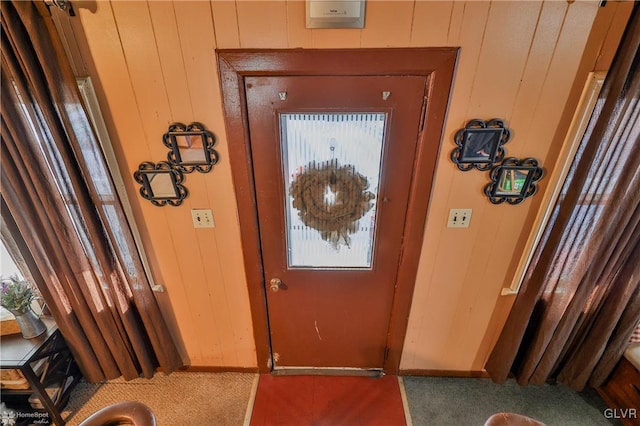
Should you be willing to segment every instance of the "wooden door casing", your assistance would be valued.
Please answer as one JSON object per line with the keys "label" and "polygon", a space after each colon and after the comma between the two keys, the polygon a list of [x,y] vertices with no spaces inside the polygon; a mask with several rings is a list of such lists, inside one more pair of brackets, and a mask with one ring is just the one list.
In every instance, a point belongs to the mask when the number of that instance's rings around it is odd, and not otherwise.
{"label": "wooden door casing", "polygon": [[217,50],[228,146],[238,205],[238,212],[243,246],[245,270],[247,277],[259,370],[264,373],[271,370],[271,350],[267,317],[262,258],[255,192],[255,185],[249,141],[249,130],[245,99],[245,78],[249,76],[274,76],[278,75],[315,76],[411,75],[426,77],[429,82],[427,89],[429,102],[424,113],[422,130],[419,134],[413,180],[410,190],[401,256],[396,279],[396,290],[391,309],[391,320],[387,341],[388,355],[384,364],[384,371],[393,375],[398,371],[418,265],[434,169],[437,159],[458,50],[457,48],[396,48],[390,49],[247,50],[243,49]]}

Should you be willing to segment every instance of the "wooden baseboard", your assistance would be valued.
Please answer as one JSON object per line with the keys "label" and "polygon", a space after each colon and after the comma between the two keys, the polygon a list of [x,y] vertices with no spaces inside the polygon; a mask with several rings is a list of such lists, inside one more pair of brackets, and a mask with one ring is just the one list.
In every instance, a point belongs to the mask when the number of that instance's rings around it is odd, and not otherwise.
{"label": "wooden baseboard", "polygon": [[[465,371],[453,370],[410,369],[402,369],[398,372],[400,376],[420,376],[443,377],[477,378],[490,378],[489,374],[484,370]],[[216,366],[192,366],[194,365],[182,367],[179,371],[194,372],[205,372],[218,373],[227,372],[250,373],[254,374],[259,373],[258,367],[238,367]]]}
{"label": "wooden baseboard", "polygon": [[489,374],[484,370],[465,371],[453,370],[442,370],[420,369],[402,369],[398,372],[400,376],[420,376],[443,377],[475,378],[490,378]]}
{"label": "wooden baseboard", "polygon": [[221,373],[225,372],[246,373],[254,373],[254,374],[259,372],[258,367],[237,367],[215,366],[185,366],[178,371],[194,372],[198,372]]}

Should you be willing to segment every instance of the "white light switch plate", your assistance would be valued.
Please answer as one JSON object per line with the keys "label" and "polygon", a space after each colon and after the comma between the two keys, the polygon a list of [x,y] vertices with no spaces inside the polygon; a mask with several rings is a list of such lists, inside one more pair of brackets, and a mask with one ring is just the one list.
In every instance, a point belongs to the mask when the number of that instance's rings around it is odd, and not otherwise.
{"label": "white light switch plate", "polygon": [[215,227],[215,225],[213,217],[212,210],[208,209],[192,209],[191,211],[192,215],[193,223],[194,228],[211,228]]}
{"label": "white light switch plate", "polygon": [[472,214],[472,209],[450,209],[447,227],[452,228],[468,228]]}

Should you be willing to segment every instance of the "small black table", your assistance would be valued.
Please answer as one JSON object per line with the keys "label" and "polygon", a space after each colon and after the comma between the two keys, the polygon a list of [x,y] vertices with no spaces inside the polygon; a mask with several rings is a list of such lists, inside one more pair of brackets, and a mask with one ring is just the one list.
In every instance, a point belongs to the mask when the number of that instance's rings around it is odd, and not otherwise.
{"label": "small black table", "polygon": [[[31,423],[52,423],[59,426],[66,424],[60,413],[66,404],[72,390],[80,380],[81,374],[65,341],[53,320],[43,318],[48,330],[40,336],[30,339],[24,339],[21,334],[3,336],[0,341],[0,369],[17,369],[22,373],[29,384],[29,389],[1,389],[2,399],[11,408],[18,412],[18,420],[29,419]],[[34,393],[43,405],[43,410],[32,408],[27,399]],[[36,374],[34,367],[40,360],[44,360],[40,374]],[[58,387],[59,391],[51,398],[45,389]],[[16,404],[12,406],[11,400]]]}

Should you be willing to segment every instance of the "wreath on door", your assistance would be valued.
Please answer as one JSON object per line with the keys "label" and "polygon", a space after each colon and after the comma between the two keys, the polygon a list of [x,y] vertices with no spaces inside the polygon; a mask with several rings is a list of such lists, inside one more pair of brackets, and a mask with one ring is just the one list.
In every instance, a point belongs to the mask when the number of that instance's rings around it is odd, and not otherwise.
{"label": "wreath on door", "polygon": [[336,160],[332,160],[318,164],[313,162],[306,166],[303,172],[294,178],[289,192],[293,200],[293,207],[298,210],[300,218],[304,224],[320,232],[322,238],[331,243],[337,250],[341,240],[349,247],[350,243],[349,234],[357,232],[357,222],[362,217],[373,207],[374,194],[368,191],[369,183],[366,177],[357,172],[353,165],[340,166]]}

